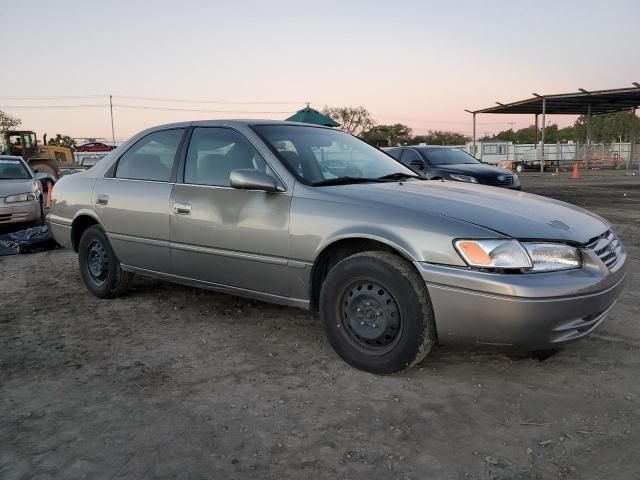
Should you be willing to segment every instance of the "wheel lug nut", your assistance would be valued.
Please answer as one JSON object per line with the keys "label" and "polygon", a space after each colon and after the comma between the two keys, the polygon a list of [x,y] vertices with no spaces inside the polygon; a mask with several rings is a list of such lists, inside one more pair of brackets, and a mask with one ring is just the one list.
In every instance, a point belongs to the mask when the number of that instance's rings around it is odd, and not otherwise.
{"label": "wheel lug nut", "polygon": [[378,311],[377,314],[377,316],[382,316],[382,311]]}
{"label": "wheel lug nut", "polygon": [[358,307],[357,310],[357,312],[361,312],[362,310],[362,309]]}

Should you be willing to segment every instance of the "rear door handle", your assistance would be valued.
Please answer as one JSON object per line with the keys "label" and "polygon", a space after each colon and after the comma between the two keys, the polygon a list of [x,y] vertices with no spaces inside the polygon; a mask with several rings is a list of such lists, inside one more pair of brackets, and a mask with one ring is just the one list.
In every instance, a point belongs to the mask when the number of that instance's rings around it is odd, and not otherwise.
{"label": "rear door handle", "polygon": [[173,210],[175,214],[186,215],[190,215],[191,211],[191,205],[189,204],[183,203],[179,203],[175,202],[173,206]]}
{"label": "rear door handle", "polygon": [[108,195],[100,194],[99,193],[96,197],[96,204],[101,205],[107,205],[109,200],[109,199]]}

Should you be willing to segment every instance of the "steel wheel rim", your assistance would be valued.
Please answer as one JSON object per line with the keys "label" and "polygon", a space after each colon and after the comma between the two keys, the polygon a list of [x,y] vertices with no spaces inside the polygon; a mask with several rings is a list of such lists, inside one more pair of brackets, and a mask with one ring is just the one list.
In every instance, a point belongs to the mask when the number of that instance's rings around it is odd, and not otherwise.
{"label": "steel wheel rim", "polygon": [[96,240],[90,243],[87,249],[87,271],[94,282],[99,285],[103,284],[106,280],[108,274],[109,256],[103,244]]}
{"label": "steel wheel rim", "polygon": [[376,282],[365,280],[358,280],[345,289],[341,298],[341,329],[348,340],[358,349],[369,354],[383,354],[393,349],[399,340],[403,325],[401,311],[395,298],[389,290]]}

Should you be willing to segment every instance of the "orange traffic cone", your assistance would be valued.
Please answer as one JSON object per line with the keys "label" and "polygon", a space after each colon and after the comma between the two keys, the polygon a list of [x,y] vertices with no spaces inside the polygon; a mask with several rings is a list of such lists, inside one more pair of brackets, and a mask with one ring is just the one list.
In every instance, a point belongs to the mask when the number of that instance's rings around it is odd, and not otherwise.
{"label": "orange traffic cone", "polygon": [[51,183],[47,191],[47,197],[46,208],[50,208],[51,207],[52,197],[52,192],[53,186]]}
{"label": "orange traffic cone", "polygon": [[570,178],[573,180],[578,179],[580,178],[579,173],[579,167],[577,162],[575,162],[574,165],[574,167]]}

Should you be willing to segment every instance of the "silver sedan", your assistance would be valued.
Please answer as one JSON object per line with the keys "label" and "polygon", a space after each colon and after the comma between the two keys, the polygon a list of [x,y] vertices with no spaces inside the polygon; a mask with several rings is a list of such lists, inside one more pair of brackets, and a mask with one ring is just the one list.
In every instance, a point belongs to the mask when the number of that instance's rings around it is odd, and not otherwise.
{"label": "silver sedan", "polygon": [[0,155],[0,225],[33,223],[41,220],[42,212],[42,188],[40,183],[21,157],[16,156]]}
{"label": "silver sedan", "polygon": [[425,180],[391,157],[348,134],[322,127],[277,121],[201,121],[160,126],[139,133],[87,172],[63,178],[55,187],[49,221],[55,240],[79,253],[80,272],[89,291],[103,299],[123,294],[138,274],[320,312],[329,342],[343,359],[357,368],[376,373],[395,372],[420,362],[436,342],[502,345],[532,350],[552,348],[587,335],[602,323],[623,289],[627,265],[626,250],[605,219],[575,206],[525,193],[458,182]]}

